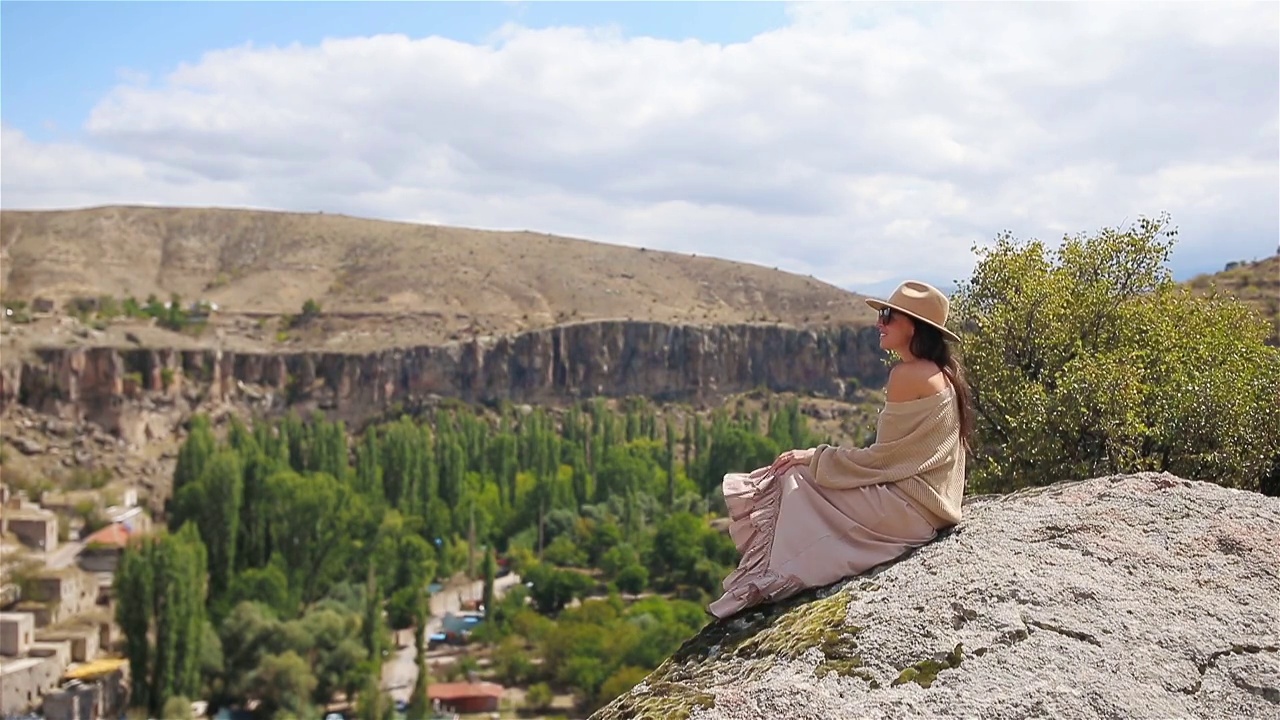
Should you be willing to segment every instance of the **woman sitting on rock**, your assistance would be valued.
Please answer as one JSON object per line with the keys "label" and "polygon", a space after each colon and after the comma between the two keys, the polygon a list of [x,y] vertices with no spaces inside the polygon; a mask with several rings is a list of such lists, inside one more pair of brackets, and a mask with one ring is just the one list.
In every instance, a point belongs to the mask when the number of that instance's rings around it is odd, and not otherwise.
{"label": "woman sitting on rock", "polygon": [[722,619],[748,608],[861,573],[936,538],[937,531],[959,523],[965,480],[965,457],[972,426],[970,395],[962,367],[946,340],[959,341],[945,326],[949,302],[939,290],[925,283],[909,281],[899,286],[887,301],[869,299],[865,302],[879,311],[880,347],[895,352],[902,360],[891,369],[874,443],[866,448],[822,446],[785,452],[771,465],[751,472],[726,474],[722,487],[731,519],[730,534],[742,555],[738,568],[724,580],[724,595],[709,606],[710,614]]}

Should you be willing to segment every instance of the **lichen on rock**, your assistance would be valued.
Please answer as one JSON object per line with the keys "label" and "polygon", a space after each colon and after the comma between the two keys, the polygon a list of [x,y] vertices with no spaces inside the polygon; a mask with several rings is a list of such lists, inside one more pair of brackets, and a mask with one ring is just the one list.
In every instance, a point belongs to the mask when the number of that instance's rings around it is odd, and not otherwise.
{"label": "lichen on rock", "polygon": [[597,712],[593,720],[655,719],[1000,717],[1005,718],[1280,717],[1280,542],[1280,500],[1155,472],[1062,483],[1007,495],[968,498],[963,523],[926,546],[866,574],[709,624],[639,685]]}

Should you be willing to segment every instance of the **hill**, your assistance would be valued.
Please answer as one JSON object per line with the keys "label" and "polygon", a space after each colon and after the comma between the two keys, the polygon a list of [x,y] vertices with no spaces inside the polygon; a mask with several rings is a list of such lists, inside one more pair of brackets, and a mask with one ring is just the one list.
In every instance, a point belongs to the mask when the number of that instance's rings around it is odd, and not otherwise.
{"label": "hill", "polygon": [[1253,307],[1265,318],[1271,321],[1273,328],[1271,344],[1280,344],[1280,254],[1259,261],[1232,263],[1221,272],[1196,276],[1185,283],[1197,292],[1208,294],[1216,289],[1220,294],[1237,299]]}
{"label": "hill", "polygon": [[524,232],[501,232],[372,220],[336,215],[220,209],[102,207],[61,211],[6,211],[0,214],[0,249],[5,299],[47,297],[60,305],[71,297],[178,295],[186,302],[198,299],[216,303],[223,316],[274,316],[297,313],[306,300],[318,301],[330,323],[326,336],[356,327],[390,329],[377,344],[390,345],[439,342],[460,334],[500,334],[587,320],[621,319],[698,324],[777,322],[792,325],[868,324],[873,316],[854,294],[813,279],[750,264]]}

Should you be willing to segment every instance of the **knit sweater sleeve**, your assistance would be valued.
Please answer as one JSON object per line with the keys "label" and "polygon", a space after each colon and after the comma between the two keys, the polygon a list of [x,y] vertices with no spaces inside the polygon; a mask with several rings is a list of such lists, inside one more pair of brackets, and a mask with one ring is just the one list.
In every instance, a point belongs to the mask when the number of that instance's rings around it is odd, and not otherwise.
{"label": "knit sweater sleeve", "polygon": [[953,462],[958,436],[954,428],[954,421],[950,418],[951,404],[945,401],[905,407],[882,415],[875,442],[867,448],[837,447],[825,444],[817,446],[809,467],[818,485],[837,489],[850,489],[869,485],[893,483],[924,474]]}

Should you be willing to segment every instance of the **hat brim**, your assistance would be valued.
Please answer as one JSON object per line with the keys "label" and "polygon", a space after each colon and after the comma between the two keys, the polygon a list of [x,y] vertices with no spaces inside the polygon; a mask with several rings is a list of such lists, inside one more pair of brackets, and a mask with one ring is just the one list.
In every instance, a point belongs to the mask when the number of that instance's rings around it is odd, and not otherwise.
{"label": "hat brim", "polygon": [[878,311],[887,307],[914,318],[939,330],[948,338],[956,342],[961,342],[960,337],[945,327],[906,309],[894,304],[882,300],[869,298],[864,300],[869,306]]}

